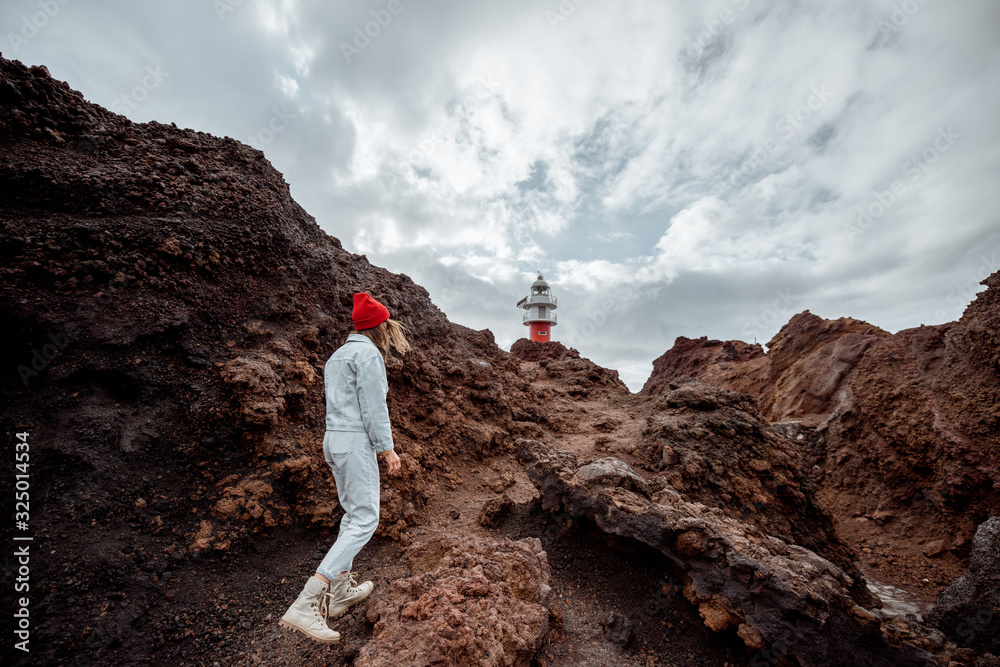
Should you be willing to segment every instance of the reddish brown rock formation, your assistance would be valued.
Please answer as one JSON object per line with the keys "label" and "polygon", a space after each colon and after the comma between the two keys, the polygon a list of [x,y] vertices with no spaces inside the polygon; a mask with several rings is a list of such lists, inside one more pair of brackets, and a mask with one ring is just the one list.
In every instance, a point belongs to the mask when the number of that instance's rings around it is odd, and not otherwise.
{"label": "reddish brown rock formation", "polygon": [[770,349],[763,365],[757,357],[729,362],[694,346],[684,338],[660,360],[643,392],[654,393],[663,382],[683,373],[723,386],[754,393],[770,421],[798,420],[809,426],[819,426],[824,450],[829,457],[824,483],[852,488],[856,495],[905,513],[916,502],[951,527],[951,544],[968,544],[973,522],[983,521],[1000,503],[1000,386],[997,356],[1000,273],[984,282],[991,287],[977,297],[957,323],[905,330],[893,335],[854,319],[823,320],[807,312],[794,316],[769,343]]}
{"label": "reddish brown rock formation", "polygon": [[[604,501],[620,492],[668,505],[679,497],[677,529],[700,517],[699,528],[683,529],[672,547],[687,564],[710,560],[691,590],[700,618],[710,628],[742,627],[739,638],[751,647],[782,641],[795,626],[756,617],[746,601],[717,592],[731,574],[735,590],[747,588],[739,561],[726,570],[704,551],[705,535],[753,562],[792,567],[793,590],[821,596],[813,612],[833,600],[852,610],[870,603],[852,551],[838,539],[791,446],[763,422],[748,397],[679,383],[650,397],[631,395],[616,374],[568,351],[526,362],[497,348],[491,333],[452,325],[409,277],[389,273],[346,251],[289,197],[287,185],[258,151],[228,139],[156,123],[136,124],[89,103],[43,70],[0,59],[0,257],[4,347],[16,357],[3,371],[4,429],[31,433],[33,530],[50,548],[31,563],[34,588],[33,658],[56,665],[84,654],[90,661],[246,664],[341,662],[357,655],[374,631],[357,608],[339,621],[346,638],[342,646],[320,647],[280,634],[274,622],[329,545],[339,512],[329,470],[322,458],[323,364],[350,331],[351,294],[367,290],[412,328],[413,353],[389,362],[389,407],[404,474],[383,480],[381,531],[362,557],[380,583],[371,605],[381,624],[365,659],[380,660],[388,644],[405,635],[422,651],[464,656],[485,646],[483,661],[530,662],[544,637],[545,560],[536,548],[502,542],[495,533],[523,520],[523,537],[549,533],[530,517],[533,488],[511,453],[518,437],[545,439],[578,455],[573,474]],[[568,665],[581,655],[619,655],[631,627],[634,645],[660,632],[662,653],[672,646],[658,617],[611,622],[613,639],[590,652],[577,606],[561,620]],[[387,591],[399,565],[393,555],[426,524],[450,523],[464,536],[417,542],[406,589]],[[996,365],[994,305],[963,329],[969,355]],[[474,636],[437,622],[436,612],[485,628]],[[608,615],[586,596],[589,574],[579,599],[586,614]],[[566,495],[566,506],[589,513],[587,498]],[[733,637],[723,654],[731,661],[745,649]],[[693,639],[692,650],[715,651],[714,641]],[[964,429],[968,423],[949,408],[940,413]],[[392,617],[403,598],[414,615]],[[462,601],[449,594],[472,581]],[[898,433],[889,415],[882,431]],[[509,633],[503,621],[522,619]]]}
{"label": "reddish brown rock formation", "polygon": [[[513,418],[539,419],[523,410],[527,388],[510,356],[497,348],[490,331],[477,332],[450,323],[408,276],[391,274],[344,250],[289,198],[286,184],[258,151],[233,141],[155,123],[138,125],[89,103],[41,70],[3,61],[5,105],[0,113],[0,199],[4,206],[4,312],[11,324],[3,334],[26,376],[24,383],[13,366],[4,367],[18,417],[53,413],[77,424],[72,431],[39,446],[40,453],[59,451],[80,465],[102,468],[108,453],[156,451],[159,456],[181,455],[187,465],[224,451],[254,465],[252,477],[275,487],[275,493],[259,498],[272,520],[282,524],[298,514],[329,511],[329,470],[313,455],[318,447],[316,425],[323,423],[322,364],[350,330],[351,293],[370,291],[414,330],[415,352],[390,364],[390,412],[407,475],[388,500],[387,512],[404,526],[425,495],[417,472],[450,451],[495,452],[510,444],[519,427]],[[204,497],[211,505],[238,492],[238,480],[215,486],[230,471],[216,461]],[[48,343],[48,333],[66,338],[67,345],[43,371],[31,369],[32,352]],[[150,412],[140,433],[121,426],[123,415],[136,409]],[[93,424],[94,405],[102,405],[109,429]]]}
{"label": "reddish brown rock formation", "polygon": [[539,342],[526,339],[520,339],[511,346],[511,354],[522,362],[521,367],[522,376],[536,383],[547,380],[557,380],[569,395],[579,398],[593,394],[607,394],[628,393],[628,388],[621,380],[617,371],[599,366],[590,360],[581,357],[576,349],[567,348],[557,341],[549,342]]}
{"label": "reddish brown rock formation", "polygon": [[[636,447],[627,457],[635,469],[649,471],[647,495],[663,489],[669,495],[678,494],[687,502],[699,503],[788,542],[806,547],[843,569],[852,581],[850,592],[859,604],[875,604],[853,562],[854,554],[836,535],[832,518],[814,499],[814,484],[804,472],[801,454],[793,444],[779,435],[759,413],[751,397],[696,381],[687,380],[673,383],[654,401],[636,405],[637,418],[646,424]],[[635,477],[627,475],[614,484],[642,492],[641,484],[623,481]],[[587,481],[586,469],[576,475]]]}
{"label": "reddish brown rock formation", "polygon": [[[368,290],[413,330],[414,352],[389,363],[389,407],[404,474],[384,480],[381,532],[393,536],[418,522],[438,469],[450,455],[492,455],[507,450],[520,431],[545,418],[513,358],[496,346],[492,334],[451,324],[409,277],[389,273],[348,252],[289,197],[287,185],[259,151],[233,141],[157,123],[137,124],[92,104],[42,69],[0,59],[0,210],[3,346],[14,358],[3,367],[4,429],[31,432],[32,501],[46,510],[33,516],[35,534],[123,548],[84,548],[70,560],[40,559],[32,567],[39,582],[77,578],[76,593],[104,598],[126,586],[137,605],[167,605],[168,581],[149,577],[169,557],[181,568],[195,555],[239,553],[252,535],[305,521],[329,526],[336,520],[336,491],[322,455],[323,363],[348,335],[353,292]],[[115,618],[82,612],[76,600],[39,591],[36,601],[49,609],[33,623],[40,659],[54,663],[100,637],[135,636],[118,660],[137,660],[173,637],[169,628],[136,633]],[[87,653],[99,658],[106,643],[96,643]]]}
{"label": "reddish brown rock formation", "polygon": [[995,365],[1000,305],[1000,273],[987,278],[988,290],[978,295],[957,323],[903,330],[872,345],[859,364],[847,400],[828,419],[828,426],[820,434],[825,457],[822,484],[826,501],[840,512],[870,515],[877,510],[891,516],[886,532],[901,539],[906,534],[922,542],[944,541],[947,550],[964,557],[968,552],[975,526],[1000,510],[1000,373]]}
{"label": "reddish brown rock formation", "polygon": [[854,377],[854,371],[869,347],[878,340],[890,336],[886,331],[850,317],[827,321],[806,311],[793,317],[768,344],[769,348],[768,390],[762,397],[765,411],[771,421],[782,422],[795,419],[811,426],[821,422],[829,415],[848,400],[847,389]]}
{"label": "reddish brown rock formation", "polygon": [[558,341],[543,342],[533,341],[522,337],[513,343],[510,350],[511,354],[522,361],[539,361],[543,359],[563,360],[572,358],[577,359],[581,357],[576,349],[566,347]]}
{"label": "reddish brown rock formation", "polygon": [[413,576],[394,581],[389,591],[372,602],[368,609],[369,620],[375,624],[373,638],[361,651],[356,664],[365,667],[408,665],[480,665],[492,667],[528,665],[548,634],[549,567],[539,539],[489,541],[475,538],[461,538],[438,533],[422,539],[408,548],[405,555]]}
{"label": "reddish brown rock formation", "polygon": [[989,289],[977,295],[958,322],[905,330],[892,335],[856,319],[823,320],[807,312],[794,316],[770,342],[767,358],[724,360],[717,345],[681,339],[658,363],[643,393],[656,394],[671,377],[687,374],[725,387],[752,393],[771,422],[795,420],[818,429],[806,441],[821,500],[840,518],[844,534],[870,554],[893,555],[889,559],[870,557],[867,564],[899,585],[925,589],[928,596],[963,569],[975,526],[1000,510],[1000,327],[1000,273],[984,280]]}
{"label": "reddish brown rock formation", "polygon": [[666,388],[672,380],[683,377],[697,378],[709,383],[758,396],[762,396],[767,386],[768,361],[761,345],[747,344],[740,341],[728,341],[710,340],[706,337],[691,339],[681,336],[676,339],[673,347],[653,362],[653,370],[639,394],[655,395],[663,391],[670,391]]}
{"label": "reddish brown rock formation", "polygon": [[[850,549],[835,537],[831,518],[812,500],[810,481],[802,475],[798,453],[761,418],[749,397],[698,383],[688,383],[675,388],[648,409],[654,422],[633,467],[613,456],[589,461],[536,441],[524,441],[520,456],[530,464],[529,475],[538,488],[544,510],[567,512],[576,521],[592,521],[606,532],[638,540],[664,553],[676,567],[687,599],[697,607],[706,626],[714,632],[735,630],[753,655],[751,665],[777,654],[803,665],[860,664],[933,664],[932,655],[945,649],[943,641],[932,639],[926,628],[897,621],[871,609],[873,599],[852,560]],[[673,463],[638,465],[662,450]],[[749,499],[754,507],[740,506]]]}
{"label": "reddish brown rock formation", "polygon": [[845,391],[854,377],[853,371],[872,342],[889,334],[864,322],[850,318],[825,320],[805,311],[794,316],[768,344],[769,350],[766,356],[759,345],[749,345],[740,341],[708,341],[705,337],[695,340],[679,337],[673,348],[655,361],[653,373],[642,389],[642,394],[654,394],[657,388],[678,377],[691,376],[716,385],[751,394],[758,398],[762,411],[773,422],[797,420],[812,426],[819,424],[845,400]]}

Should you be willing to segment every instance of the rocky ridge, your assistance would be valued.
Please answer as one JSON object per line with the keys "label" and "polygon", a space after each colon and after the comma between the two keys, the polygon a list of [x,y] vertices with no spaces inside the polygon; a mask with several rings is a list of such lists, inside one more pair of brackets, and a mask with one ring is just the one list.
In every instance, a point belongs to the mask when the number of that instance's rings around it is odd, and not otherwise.
{"label": "rocky ridge", "polygon": [[982,281],[988,288],[976,296],[959,321],[936,326],[923,326],[892,334],[850,317],[826,321],[806,311],[793,317],[769,343],[768,354],[723,354],[722,349],[751,350],[745,343],[681,339],[658,360],[642,393],[654,395],[671,381],[686,375],[755,396],[770,421],[791,423],[789,432],[800,434],[823,501],[843,520],[842,527],[853,541],[882,542],[913,546],[904,557],[918,565],[926,556],[953,576],[964,565],[976,525],[1000,511],[1000,379],[996,352],[1000,337],[1000,272]]}
{"label": "rocky ridge", "polygon": [[[136,124],[94,105],[40,68],[0,59],[0,245],[5,342],[17,361],[4,367],[5,430],[31,432],[32,500],[45,509],[31,524],[37,538],[60,549],[33,562],[36,659],[52,664],[74,658],[115,663],[317,664],[343,660],[386,660],[388,646],[413,635],[413,660],[478,661],[482,664],[636,664],[672,660],[671,645],[689,640],[683,664],[714,664],[789,651],[813,663],[823,656],[795,645],[795,610],[821,647],[834,626],[871,641],[870,655],[949,660],[951,646],[920,625],[881,617],[857,565],[858,553],[840,538],[794,446],[766,422],[749,396],[673,380],[651,396],[632,396],[615,373],[562,348],[499,350],[491,333],[451,324],[420,286],[346,251],[288,196],[288,186],[260,152],[234,141],[158,123]],[[321,452],[323,362],[349,332],[351,295],[367,290],[412,328],[413,353],[389,361],[390,411],[404,474],[384,480],[380,532],[361,560],[379,583],[369,605],[344,617],[345,645],[319,648],[278,632],[275,621],[321,556],[341,514]],[[653,600],[679,620],[691,611],[700,627],[673,631],[665,617],[623,608],[608,616],[619,592],[572,596],[564,574],[547,571],[553,554],[569,560],[562,535],[589,522],[619,539],[596,551],[618,550],[625,565],[659,553],[687,595]],[[996,366],[994,324],[982,317],[962,331],[972,350]],[[528,472],[513,456],[521,438],[544,442]],[[502,501],[478,524],[483,507],[499,496]],[[502,624],[508,611],[520,620],[512,630]],[[658,524],[664,543],[648,537]],[[545,590],[560,585],[558,603]]]}
{"label": "rocky ridge", "polygon": [[935,664],[929,651],[938,652],[944,648],[944,639],[917,628],[889,624],[887,619],[853,602],[849,591],[858,583],[836,565],[812,552],[736,520],[716,508],[690,502],[668,485],[656,491],[623,462],[611,457],[582,465],[573,455],[556,451],[540,443],[527,443],[521,457],[532,463],[528,473],[541,492],[543,508],[560,509],[595,522],[602,530],[636,539],[664,552],[674,563],[682,578],[684,596],[698,608],[706,626],[717,633],[733,629],[751,651],[771,653],[804,665],[830,665]]}
{"label": "rocky ridge", "polygon": [[[93,656],[148,656],[184,637],[185,627],[161,626],[140,610],[172,605],[173,571],[200,567],[201,558],[236,558],[261,534],[310,522],[326,533],[339,515],[336,493],[320,451],[323,419],[323,363],[351,329],[350,308],[354,291],[369,291],[412,329],[413,353],[389,362],[390,409],[404,474],[384,481],[380,532],[394,538],[416,523],[431,491],[430,481],[454,453],[482,455],[507,451],[518,434],[544,418],[514,360],[496,346],[491,333],[453,325],[411,279],[373,266],[326,235],[288,195],[288,186],[260,152],[237,142],[158,123],[137,124],[88,102],[42,68],[0,59],[0,222],[5,346],[16,360],[4,366],[4,428],[32,433],[32,454],[33,500],[46,509],[32,525],[41,539],[62,540],[75,558],[37,563],[38,581],[73,580],[76,599],[38,593],[49,611],[36,622],[39,638],[56,632],[61,640],[39,644],[40,659],[81,651]],[[86,608],[123,606],[133,611],[91,618],[69,612],[82,604]],[[137,637],[123,650],[120,637]]]}

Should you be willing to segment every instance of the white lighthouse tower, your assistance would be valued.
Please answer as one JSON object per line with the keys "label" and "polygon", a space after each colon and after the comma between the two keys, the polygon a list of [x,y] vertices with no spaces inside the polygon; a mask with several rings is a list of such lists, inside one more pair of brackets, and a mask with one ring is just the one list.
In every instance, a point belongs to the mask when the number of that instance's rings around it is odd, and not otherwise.
{"label": "white lighthouse tower", "polygon": [[517,306],[523,308],[522,321],[524,325],[529,326],[529,339],[533,341],[546,342],[551,340],[551,328],[558,322],[554,311],[557,306],[557,298],[551,295],[549,286],[540,273],[535,281],[531,286],[531,291],[529,295],[518,302]]}

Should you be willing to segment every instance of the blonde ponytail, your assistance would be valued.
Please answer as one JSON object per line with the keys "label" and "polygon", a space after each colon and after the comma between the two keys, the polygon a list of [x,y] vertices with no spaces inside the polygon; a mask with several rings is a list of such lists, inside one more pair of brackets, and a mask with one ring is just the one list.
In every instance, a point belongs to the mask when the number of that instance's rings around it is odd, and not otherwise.
{"label": "blonde ponytail", "polygon": [[358,331],[369,338],[379,348],[384,360],[388,359],[393,349],[400,355],[404,355],[412,348],[404,336],[410,331],[405,325],[398,321],[390,319],[375,327]]}

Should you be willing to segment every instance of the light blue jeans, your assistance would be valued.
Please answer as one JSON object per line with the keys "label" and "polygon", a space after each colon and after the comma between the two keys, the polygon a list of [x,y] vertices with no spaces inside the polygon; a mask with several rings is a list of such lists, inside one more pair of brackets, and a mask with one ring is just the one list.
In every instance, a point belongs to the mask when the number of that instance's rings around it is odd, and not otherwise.
{"label": "light blue jeans", "polygon": [[326,431],[323,445],[324,456],[334,475],[340,504],[345,512],[340,524],[338,537],[318,567],[316,571],[332,581],[340,573],[351,570],[353,559],[372,537],[379,523],[380,493],[380,480],[376,451],[366,432],[340,431]]}

